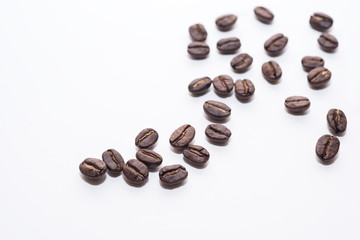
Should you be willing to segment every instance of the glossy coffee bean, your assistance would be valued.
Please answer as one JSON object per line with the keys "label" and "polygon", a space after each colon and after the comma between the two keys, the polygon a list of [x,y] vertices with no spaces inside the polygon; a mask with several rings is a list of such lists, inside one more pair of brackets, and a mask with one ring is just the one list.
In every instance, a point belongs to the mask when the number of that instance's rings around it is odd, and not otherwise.
{"label": "glossy coffee bean", "polygon": [[343,111],[342,111],[338,109],[330,109],[327,114],[327,121],[330,127],[334,133],[342,133],[346,131],[347,125],[347,120],[346,116]]}
{"label": "glossy coffee bean", "polygon": [[234,81],[233,80],[230,76],[226,75],[220,75],[213,79],[213,85],[216,92],[221,95],[227,95],[231,93],[233,89],[234,85]]}
{"label": "glossy coffee bean", "polygon": [[271,55],[276,55],[280,54],[287,44],[288,40],[288,38],[282,34],[280,33],[275,35],[270,38],[264,43],[264,47],[267,52]]}
{"label": "glossy coffee bean", "polygon": [[319,67],[323,67],[324,65],[324,61],[321,57],[315,56],[304,56],[301,62],[303,67],[306,72],[308,72],[315,68]]}
{"label": "glossy coffee bean", "polygon": [[91,179],[95,179],[99,178],[103,175],[104,175],[107,169],[106,170],[106,166],[105,162],[99,159],[93,158],[86,158],[79,166],[79,168],[82,174]]}
{"label": "glossy coffee bean", "polygon": [[315,88],[321,88],[325,86],[330,81],[331,77],[331,72],[327,69],[322,67],[318,67],[316,68],[315,68],[308,73],[307,78],[310,85]]}
{"label": "glossy coffee bean", "polygon": [[110,172],[112,174],[118,174],[122,171],[125,164],[125,163],[120,153],[113,149],[108,149],[107,151],[103,152],[102,157],[102,158],[106,165],[108,172]]}
{"label": "glossy coffee bean", "polygon": [[174,131],[171,135],[169,141],[172,146],[178,148],[182,148],[187,146],[193,139],[195,135],[195,130],[191,125],[187,124],[183,125]]}
{"label": "glossy coffee bean", "polygon": [[325,31],[329,29],[332,25],[333,23],[333,19],[329,16],[323,13],[317,12],[312,16],[311,16],[309,21],[312,28],[313,28],[319,31]]}
{"label": "glossy coffee bean", "polygon": [[203,147],[198,145],[192,145],[190,144],[184,149],[183,154],[184,156],[187,160],[196,165],[202,165],[206,163],[209,159],[210,155],[208,151]]}
{"label": "glossy coffee bean", "polygon": [[252,63],[253,61],[253,59],[249,54],[243,53],[236,56],[232,59],[230,64],[234,71],[241,73],[246,71]]}
{"label": "glossy coffee bean", "polygon": [[176,165],[172,165],[166,166],[160,169],[159,173],[159,177],[161,182],[166,185],[177,185],[184,181],[187,178],[188,174],[186,168],[179,164],[174,164]]}
{"label": "glossy coffee bean", "polygon": [[188,45],[188,50],[187,50],[191,57],[195,58],[196,59],[202,59],[206,58],[210,51],[210,49],[208,45],[206,43],[202,42],[193,42]]}
{"label": "glossy coffee bean", "polygon": [[272,83],[276,82],[277,81],[281,78],[282,74],[282,70],[278,63],[274,61],[270,61],[265,63],[262,65],[262,72],[265,79]]}
{"label": "glossy coffee bean", "polygon": [[207,37],[207,32],[205,28],[202,24],[195,24],[189,27],[189,32],[191,37],[193,41],[205,41]]}
{"label": "glossy coffee bean", "polygon": [[301,113],[306,111],[310,106],[310,102],[308,98],[301,96],[292,96],[285,99],[285,106],[289,112],[294,113]]}
{"label": "glossy coffee bean", "polygon": [[322,50],[323,50],[326,52],[334,52],[334,51],[338,46],[339,44],[337,39],[332,35],[327,33],[324,33],[318,38],[318,42]]}
{"label": "glossy coffee bean", "polygon": [[253,95],[255,91],[255,87],[253,83],[248,79],[240,80],[240,79],[235,82],[235,92],[237,97],[241,100],[249,100]]}
{"label": "glossy coffee bean", "polygon": [[123,172],[123,173],[127,180],[131,182],[131,183],[140,184],[144,182],[145,182],[148,177],[149,171],[146,165],[140,161],[136,159],[132,159],[128,161],[127,162],[124,167]]}
{"label": "glossy coffee bean", "polygon": [[156,152],[152,150],[146,149],[141,149],[137,151],[136,156],[137,159],[146,165],[150,168],[154,168],[160,165],[162,165],[161,164],[163,160],[162,156]]}
{"label": "glossy coffee bean", "polygon": [[223,31],[227,31],[231,29],[235,23],[238,17],[232,14],[227,14],[229,15],[224,15],[216,19],[216,24],[219,30]]}
{"label": "glossy coffee bean", "polygon": [[328,135],[324,135],[318,139],[316,146],[316,154],[320,160],[324,161],[325,162],[329,162],[333,160],[337,154],[340,146],[340,142],[338,138],[336,136],[332,136],[327,134]]}
{"label": "glossy coffee bean", "polygon": [[140,148],[147,148],[155,144],[158,139],[158,134],[154,129],[150,128],[145,128],[147,129],[144,129],[136,136],[135,141],[135,145]]}
{"label": "glossy coffee bean", "polygon": [[231,38],[226,38],[222,39],[217,42],[217,48],[220,52],[220,53],[224,54],[228,54],[235,53],[241,46],[240,40],[238,38],[234,37],[229,37]]}
{"label": "glossy coffee bean", "polygon": [[231,136],[232,133],[231,132],[226,126],[219,124],[209,124],[205,130],[205,134],[209,139],[211,142],[218,143],[224,143],[228,141]]}
{"label": "glossy coffee bean", "polygon": [[205,112],[210,118],[220,121],[220,120],[224,120],[230,116],[231,112],[231,108],[225,104],[217,101],[208,100],[203,104],[203,108]]}
{"label": "glossy coffee bean", "polygon": [[194,80],[188,85],[188,90],[192,93],[196,95],[199,95],[205,93],[210,87],[212,83],[212,80],[208,77],[202,77]]}
{"label": "glossy coffee bean", "polygon": [[254,9],[254,12],[257,19],[262,22],[267,24],[271,23],[274,17],[273,13],[268,9],[264,7],[259,6]]}

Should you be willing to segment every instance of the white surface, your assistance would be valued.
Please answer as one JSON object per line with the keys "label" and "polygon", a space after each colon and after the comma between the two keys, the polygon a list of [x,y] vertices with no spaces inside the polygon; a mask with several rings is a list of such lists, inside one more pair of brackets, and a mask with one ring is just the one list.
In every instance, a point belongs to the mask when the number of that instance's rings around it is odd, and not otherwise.
{"label": "white surface", "polygon": [[[359,2],[354,0],[322,1],[215,1],[94,1],[78,0],[48,1],[2,0],[0,4],[0,134],[1,163],[0,186],[1,191],[0,218],[1,239],[277,239],[328,239],[360,239],[360,160],[356,153],[359,146],[360,120],[360,82],[357,76],[360,51],[358,47],[360,24],[358,20]],[[136,150],[134,140],[139,131],[149,126],[157,130],[160,136],[155,150],[164,157],[163,165],[182,163],[189,171],[188,183],[171,191],[160,186],[157,173],[150,173],[148,184],[140,188],[132,187],[125,182],[122,176],[115,178],[108,176],[101,185],[92,185],[84,181],[79,174],[78,164],[86,157],[101,157],[102,152],[109,148],[116,148],[126,160],[135,157]],[[190,81],[201,76],[213,77],[227,73],[235,79],[248,78],[254,82],[256,89],[254,101],[246,104],[239,102],[235,97],[219,98],[213,91],[196,98],[189,95],[187,86]],[[340,137],[341,145],[337,161],[328,167],[316,162],[314,149],[316,141],[321,135],[329,133],[325,117],[328,110],[334,107],[342,109],[348,117],[348,130],[345,136]],[[173,152],[169,146],[168,139],[173,130],[185,123],[193,124],[197,132],[194,143],[202,145],[210,151],[211,157],[206,168],[199,170],[183,162],[182,155]],[[210,123],[203,115],[202,104],[209,99],[222,101],[232,107],[231,120],[225,124],[232,130],[231,142],[225,147],[214,146],[205,139],[204,129]],[[264,51],[263,42],[278,31],[290,38],[284,55],[275,58],[284,71],[280,84],[271,85],[261,76],[261,64],[271,59]],[[322,11],[332,16],[335,22],[330,32],[338,38],[340,44],[337,53],[329,54],[319,50],[317,39],[320,33],[309,27],[308,19],[314,11]],[[254,59],[251,70],[243,74],[235,74],[228,64],[234,55],[220,55],[216,49],[216,43],[220,38],[238,36],[242,44],[240,53],[249,53]],[[325,58],[325,66],[332,71],[331,85],[323,90],[311,90],[300,62],[304,55],[317,55]],[[188,27],[197,22],[203,23],[207,30],[211,52],[207,60],[195,61],[187,56],[186,48],[190,42]],[[303,116],[294,116],[287,113],[282,105],[286,97],[299,94],[309,97],[312,103],[309,113]],[[238,18],[235,28],[228,32],[219,32],[214,23],[217,16],[233,12]],[[258,5],[265,5],[275,13],[274,24],[266,25],[254,19],[253,8]]]}

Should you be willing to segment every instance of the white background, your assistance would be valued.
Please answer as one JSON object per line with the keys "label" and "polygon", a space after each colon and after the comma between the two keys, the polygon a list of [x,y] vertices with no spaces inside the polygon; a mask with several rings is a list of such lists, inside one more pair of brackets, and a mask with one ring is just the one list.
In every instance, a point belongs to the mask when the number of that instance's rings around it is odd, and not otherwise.
{"label": "white background", "polygon": [[[359,4],[358,0],[322,1],[219,1],[203,0],[165,1],[73,0],[51,1],[1,0],[0,5],[0,148],[1,152],[0,197],[0,225],[1,239],[263,239],[327,239],[360,239],[360,160],[358,155],[360,126],[359,32],[360,24],[358,18]],[[92,185],[81,177],[78,166],[87,157],[101,157],[102,152],[109,148],[116,148],[126,160],[134,158],[137,149],[134,144],[135,137],[142,129],[151,127],[158,131],[160,137],[155,148],[164,158],[163,166],[176,163],[182,164],[189,170],[189,177],[183,186],[170,190],[160,186],[157,172],[151,172],[147,184],[139,188],[128,185],[121,176],[115,178],[108,176],[100,185]],[[246,78],[254,82],[256,88],[254,100],[245,104],[238,101],[234,95],[221,99],[213,90],[200,97],[192,97],[186,88],[193,79],[204,76],[215,77],[221,74],[228,74],[236,80]],[[324,166],[316,160],[314,148],[318,137],[329,133],[325,114],[331,108],[341,108],[348,117],[348,132],[340,138],[341,144],[338,158],[332,165]],[[185,123],[193,125],[197,132],[193,143],[206,147],[211,155],[208,165],[202,169],[195,168],[184,162],[182,155],[174,152],[168,142],[169,136],[176,128]],[[232,108],[231,118],[226,124],[233,132],[228,146],[214,146],[205,139],[204,130],[210,122],[204,116],[202,104],[209,99],[222,101]],[[278,85],[270,85],[261,75],[261,64],[272,59],[264,52],[263,42],[280,31],[290,38],[283,55],[274,58],[283,69],[283,77]],[[239,53],[249,53],[254,59],[251,69],[243,74],[233,73],[229,63],[234,55],[219,55],[215,44],[220,38],[238,36],[242,44]],[[306,75],[301,66],[301,58],[307,55],[316,55],[324,58],[326,67],[332,71],[331,85],[322,90],[313,90],[308,85]],[[330,31],[339,41],[338,52],[331,54],[323,52],[317,42],[320,32],[313,30],[308,23],[311,13],[321,10],[334,18],[334,24]],[[191,60],[187,54],[187,46],[190,42],[188,27],[197,22],[204,24],[208,32],[207,42],[212,50],[206,60]],[[307,115],[295,116],[286,112],[283,105],[285,98],[294,95],[307,96],[312,102]],[[228,32],[219,32],[214,25],[216,17],[228,13],[236,14],[238,19],[234,29]],[[253,9],[260,4],[266,6],[276,15],[272,25],[265,25],[255,19]]]}

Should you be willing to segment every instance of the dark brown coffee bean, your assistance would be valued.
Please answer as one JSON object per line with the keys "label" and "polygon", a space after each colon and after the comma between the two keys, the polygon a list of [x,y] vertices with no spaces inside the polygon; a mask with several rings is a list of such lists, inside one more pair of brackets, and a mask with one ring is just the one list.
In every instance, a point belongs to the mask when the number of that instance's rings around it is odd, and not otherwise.
{"label": "dark brown coffee bean", "polygon": [[315,56],[304,56],[301,62],[303,67],[306,72],[308,72],[317,67],[323,67],[324,65],[324,61],[321,57]]}
{"label": "dark brown coffee bean", "polygon": [[282,70],[276,61],[270,61],[265,63],[262,66],[262,72],[265,79],[272,83],[276,82],[277,81],[281,78],[282,74]]}
{"label": "dark brown coffee bean", "polygon": [[343,111],[342,111],[338,109],[331,109],[328,111],[327,118],[327,122],[335,134],[345,132],[347,125],[347,119]]}
{"label": "dark brown coffee bean", "polygon": [[340,146],[340,142],[338,138],[336,136],[332,136],[327,134],[328,135],[324,135],[318,139],[316,146],[316,154],[319,158],[321,160],[325,162],[327,162],[332,161],[338,152]]}
{"label": "dark brown coffee bean", "polygon": [[155,144],[158,139],[158,134],[154,129],[150,128],[145,128],[147,129],[144,129],[139,133],[135,139],[135,145],[139,147],[140,148],[147,148]]}
{"label": "dark brown coffee bean", "polygon": [[128,180],[133,183],[140,184],[144,182],[148,177],[149,171],[146,165],[140,161],[136,159],[132,159],[128,161],[127,162],[124,167],[123,172],[123,173],[127,180]]}
{"label": "dark brown coffee bean", "polygon": [[210,155],[208,151],[203,147],[198,145],[193,145],[189,144],[184,150],[183,153],[184,157],[192,163],[196,165],[202,165],[206,163],[209,159]]}
{"label": "dark brown coffee bean", "polygon": [[174,131],[171,135],[169,140],[170,144],[174,147],[181,148],[186,147],[193,139],[195,135],[195,130],[191,125],[187,124],[183,125]]}
{"label": "dark brown coffee bean", "polygon": [[216,19],[216,24],[219,30],[223,31],[227,31],[231,29],[235,23],[238,17],[232,14],[227,14],[229,15],[224,15]]}
{"label": "dark brown coffee bean", "polygon": [[226,127],[224,125],[218,124],[209,124],[205,130],[205,133],[209,140],[215,143],[224,143],[228,141],[231,135],[231,131]]}
{"label": "dark brown coffee bean", "polygon": [[323,13],[317,12],[312,16],[311,16],[309,21],[312,28],[313,28],[319,31],[325,31],[331,27],[333,23],[333,19],[329,16]]}
{"label": "dark brown coffee bean", "polygon": [[230,116],[231,112],[231,108],[226,105],[226,104],[216,101],[208,100],[203,104],[203,108],[206,114],[211,118],[217,120],[224,120]]}
{"label": "dark brown coffee bean", "polygon": [[176,165],[172,165],[166,166],[160,169],[159,173],[159,177],[161,182],[167,185],[175,185],[179,184],[185,180],[187,178],[188,174],[186,168],[179,164],[174,164]]}
{"label": "dark brown coffee bean", "polygon": [[212,80],[208,77],[203,77],[193,80],[188,86],[188,90],[192,93],[196,95],[198,95],[202,94],[207,91],[210,87],[212,83]]}
{"label": "dark brown coffee bean", "polygon": [[192,57],[196,59],[202,59],[206,58],[210,51],[210,49],[208,45],[206,43],[202,42],[193,42],[188,45],[188,52],[190,55]]}
{"label": "dark brown coffee bean", "polygon": [[265,50],[271,55],[276,55],[280,54],[287,44],[288,40],[288,38],[282,34],[280,33],[273,36],[266,41],[264,45]]}
{"label": "dark brown coffee bean", "polygon": [[273,13],[268,9],[264,7],[256,7],[254,10],[255,15],[258,20],[262,22],[267,24],[271,23],[274,17]]}
{"label": "dark brown coffee bean", "polygon": [[201,24],[195,24],[189,27],[189,31],[191,38],[195,41],[205,41],[207,37],[207,32],[203,25]]}
{"label": "dark brown coffee bean", "polygon": [[327,69],[322,67],[319,67],[315,68],[308,73],[307,78],[310,85],[315,88],[320,88],[326,86],[326,84],[330,81],[331,77],[331,72]]}
{"label": "dark brown coffee bean", "polygon": [[245,72],[249,67],[252,63],[253,62],[253,58],[249,55],[245,53],[243,53],[236,56],[232,59],[230,64],[233,69],[237,72]]}
{"label": "dark brown coffee bean", "polygon": [[289,112],[294,113],[301,113],[307,110],[310,106],[310,102],[308,98],[300,96],[292,96],[285,99],[285,106],[288,110]]}
{"label": "dark brown coffee bean", "polygon": [[142,162],[150,168],[154,168],[160,165],[161,165],[162,161],[163,160],[161,155],[156,152],[152,150],[146,149],[141,149],[137,151],[136,156],[137,159]]}
{"label": "dark brown coffee bean", "polygon": [[338,40],[332,35],[327,33],[323,33],[318,39],[318,42],[321,48],[326,52],[332,52],[337,48],[339,44],[338,45]]}
{"label": "dark brown coffee bean", "polygon": [[118,174],[122,171],[125,164],[125,163],[120,153],[113,149],[108,149],[107,151],[103,152],[102,157],[102,158],[105,163],[107,167],[107,170],[112,174]]}
{"label": "dark brown coffee bean", "polygon": [[213,84],[214,88],[217,93],[222,95],[226,95],[230,94],[233,89],[234,85],[234,81],[233,80],[230,76],[226,75],[221,75],[215,78],[214,77]]}
{"label": "dark brown coffee bean", "polygon": [[217,42],[217,47],[220,52],[220,53],[224,54],[228,54],[235,53],[241,46],[240,40],[238,38],[234,37],[229,37],[231,38],[226,38],[222,39]]}
{"label": "dark brown coffee bean", "polygon": [[99,159],[93,158],[86,158],[79,166],[79,168],[82,174],[91,179],[96,179],[100,177],[105,174],[106,170],[106,166],[105,162]]}
{"label": "dark brown coffee bean", "polygon": [[253,83],[248,79],[240,80],[240,79],[235,82],[235,92],[237,97],[241,100],[249,100],[253,95],[255,91],[255,87]]}

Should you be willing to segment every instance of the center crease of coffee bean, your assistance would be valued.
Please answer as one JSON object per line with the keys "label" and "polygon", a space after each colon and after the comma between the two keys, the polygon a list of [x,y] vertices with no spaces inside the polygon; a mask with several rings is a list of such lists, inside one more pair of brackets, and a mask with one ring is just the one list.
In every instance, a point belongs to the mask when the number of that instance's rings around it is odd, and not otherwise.
{"label": "center crease of coffee bean", "polygon": [[325,158],[326,158],[328,154],[329,148],[333,140],[333,137],[331,136],[328,141],[325,147],[325,151],[322,157]]}
{"label": "center crease of coffee bean", "polygon": [[336,117],[337,123],[338,124],[340,124],[340,116],[338,108],[337,110],[336,108],[335,112],[337,119]]}
{"label": "center crease of coffee bean", "polygon": [[208,103],[206,103],[206,104],[215,108],[223,112],[224,112],[228,113],[229,112],[215,105]]}
{"label": "center crease of coffee bean", "polygon": [[84,162],[83,165],[94,170],[98,172],[102,171],[101,170],[92,165],[89,164]]}
{"label": "center crease of coffee bean", "polygon": [[138,140],[138,143],[140,143],[140,142],[151,134],[155,132],[152,130],[150,131],[143,136]]}
{"label": "center crease of coffee bean", "polygon": [[112,151],[108,150],[107,152],[109,153],[112,159],[116,164],[117,165],[117,169],[120,169],[121,167],[119,162],[114,155]]}
{"label": "center crease of coffee bean", "polygon": [[177,170],[170,171],[165,173],[162,177],[166,177],[166,176],[175,174],[179,172],[179,169],[175,169]]}
{"label": "center crease of coffee bean", "polygon": [[203,79],[195,83],[192,87],[193,88],[195,88],[202,83],[205,82],[205,79]]}
{"label": "center crease of coffee bean", "polygon": [[227,90],[228,91],[230,91],[224,80],[224,78],[220,76],[219,79],[221,83]]}
{"label": "center crease of coffee bean", "polygon": [[245,79],[242,83],[244,88],[245,88],[245,93],[249,93],[248,92],[249,89],[247,84]]}
{"label": "center crease of coffee bean", "polygon": [[137,170],[132,167],[128,165],[127,165],[130,170],[143,179],[145,178],[144,175],[143,176],[140,172],[136,171]]}
{"label": "center crease of coffee bean", "polygon": [[199,151],[195,150],[190,148],[189,150],[193,153],[201,157],[204,157],[204,153],[203,155],[200,151],[204,149],[202,149]]}
{"label": "center crease of coffee bean", "polygon": [[210,125],[210,129],[211,129],[215,132],[221,135],[226,135],[224,136],[230,137],[230,135],[229,135],[224,132],[219,131],[211,126]]}
{"label": "center crease of coffee bean", "polygon": [[191,125],[188,125],[181,134],[182,135],[178,135],[180,136],[174,140],[173,143],[174,144],[181,140],[185,135],[186,132],[190,126]]}
{"label": "center crease of coffee bean", "polygon": [[160,160],[160,158],[154,154],[144,151],[141,151],[143,154],[154,158],[158,160]]}

